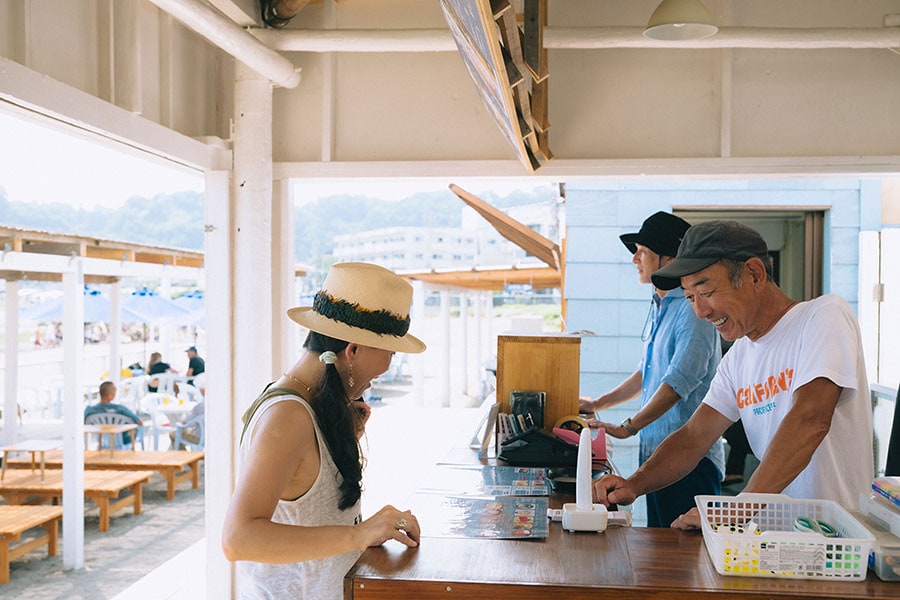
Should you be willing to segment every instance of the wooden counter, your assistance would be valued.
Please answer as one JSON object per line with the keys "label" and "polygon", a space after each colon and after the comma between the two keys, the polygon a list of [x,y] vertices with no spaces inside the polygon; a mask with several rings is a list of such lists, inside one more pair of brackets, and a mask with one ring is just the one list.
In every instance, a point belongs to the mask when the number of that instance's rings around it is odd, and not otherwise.
{"label": "wooden counter", "polygon": [[719,576],[708,556],[700,533],[666,529],[610,527],[604,534],[564,532],[558,523],[553,523],[547,540],[517,541],[438,538],[424,538],[419,548],[408,549],[395,542],[367,550],[344,579],[344,600],[450,599],[459,598],[534,600],[571,600],[609,598],[616,600],[651,598],[655,600],[700,600],[719,597],[729,600],[748,599],[814,599],[831,598],[849,600],[856,598],[895,599],[900,597],[900,583],[883,582],[870,572],[864,582]]}

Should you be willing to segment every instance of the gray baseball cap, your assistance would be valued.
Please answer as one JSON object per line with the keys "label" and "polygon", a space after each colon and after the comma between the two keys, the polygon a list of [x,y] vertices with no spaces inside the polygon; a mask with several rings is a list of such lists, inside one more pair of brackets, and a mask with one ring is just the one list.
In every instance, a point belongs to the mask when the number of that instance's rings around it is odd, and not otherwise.
{"label": "gray baseball cap", "polygon": [[687,231],[679,247],[675,260],[653,273],[651,277],[654,286],[661,290],[670,290],[681,286],[680,278],[700,271],[723,259],[746,260],[753,257],[757,257],[766,262],[768,258],[768,249],[765,241],[755,229],[735,221],[714,220],[694,225]]}

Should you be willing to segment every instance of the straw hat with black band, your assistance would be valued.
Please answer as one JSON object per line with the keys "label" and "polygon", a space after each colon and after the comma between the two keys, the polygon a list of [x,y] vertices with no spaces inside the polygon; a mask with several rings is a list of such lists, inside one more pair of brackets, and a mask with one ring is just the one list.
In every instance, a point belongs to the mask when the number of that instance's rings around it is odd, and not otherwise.
{"label": "straw hat with black band", "polygon": [[327,274],[321,290],[316,293],[312,307],[296,307],[288,310],[288,316],[295,322],[311,330],[335,339],[370,347],[406,353],[422,353],[425,349],[425,343],[408,333],[410,323],[409,310],[412,300],[412,287],[407,281],[385,268],[374,264],[346,262],[333,265]]}

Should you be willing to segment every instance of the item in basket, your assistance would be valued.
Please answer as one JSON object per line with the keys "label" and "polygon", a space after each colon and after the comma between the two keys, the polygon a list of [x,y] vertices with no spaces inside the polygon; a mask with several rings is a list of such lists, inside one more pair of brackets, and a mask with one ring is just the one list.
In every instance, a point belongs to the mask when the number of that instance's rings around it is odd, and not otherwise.
{"label": "item in basket", "polygon": [[838,537],[837,531],[832,525],[825,521],[802,516],[798,516],[794,521],[793,527],[794,531],[802,533],[813,533],[827,537]]}
{"label": "item in basket", "polygon": [[761,535],[761,532],[758,528],[757,524],[752,521],[745,524],[747,525],[733,524],[720,524],[715,527],[715,533],[732,534],[740,535],[747,534]]}
{"label": "item in basket", "polygon": [[872,485],[872,489],[891,501],[896,505],[900,506],[900,477],[894,476],[887,476],[875,478]]}

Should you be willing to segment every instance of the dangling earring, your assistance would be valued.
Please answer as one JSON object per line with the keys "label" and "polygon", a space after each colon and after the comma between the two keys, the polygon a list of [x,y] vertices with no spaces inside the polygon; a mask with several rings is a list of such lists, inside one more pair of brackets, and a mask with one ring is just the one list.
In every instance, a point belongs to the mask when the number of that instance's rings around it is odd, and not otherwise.
{"label": "dangling earring", "polygon": [[352,375],[352,363],[348,364],[348,387],[352,389],[355,385],[355,381]]}

